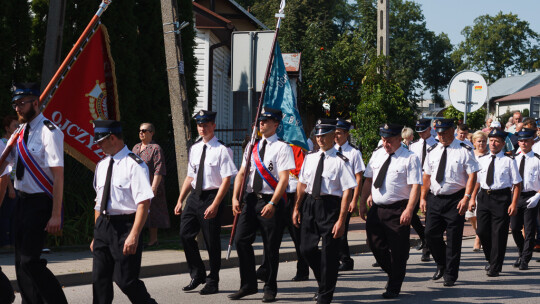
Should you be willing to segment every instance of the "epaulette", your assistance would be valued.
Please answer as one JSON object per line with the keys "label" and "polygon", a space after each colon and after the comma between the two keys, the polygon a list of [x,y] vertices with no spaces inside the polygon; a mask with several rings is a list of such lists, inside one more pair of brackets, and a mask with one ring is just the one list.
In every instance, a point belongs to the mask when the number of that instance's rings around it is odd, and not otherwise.
{"label": "epaulette", "polygon": [[536,137],[534,140],[535,144],[536,143],[540,141],[540,137]]}
{"label": "epaulette", "polygon": [[218,142],[226,147],[230,147],[230,145],[229,144],[225,144],[222,140],[218,140]]}
{"label": "epaulette", "polygon": [[134,153],[129,153],[128,155],[133,159],[139,164],[143,163],[143,161],[139,156]]}
{"label": "epaulette", "polygon": [[505,156],[510,157],[508,158],[514,159],[514,156],[512,155],[505,154]]}
{"label": "epaulette", "polygon": [[343,154],[338,151],[337,153],[336,151],[336,155],[342,159],[343,161],[348,162],[349,160],[348,158],[343,155]]}
{"label": "epaulette", "polygon": [[440,142],[438,138],[434,138],[434,139],[438,144]]}
{"label": "epaulette", "polygon": [[535,156],[539,159],[540,159],[540,155],[536,153],[534,153]]}
{"label": "epaulette", "polygon": [[359,150],[359,148],[358,147],[354,145],[349,143],[350,146],[354,149]]}
{"label": "epaulette", "polygon": [[203,138],[201,137],[194,142],[197,143],[201,141],[202,141]]}
{"label": "epaulette", "polygon": [[428,153],[432,151],[438,144],[439,143],[435,144],[429,147],[427,150]]}
{"label": "epaulette", "polygon": [[460,145],[470,151],[472,151],[472,147],[471,147],[465,143],[463,142],[461,142]]}
{"label": "epaulette", "polygon": [[379,145],[378,147],[373,150],[373,152],[374,152],[381,148],[382,146],[383,145]]}
{"label": "epaulette", "polygon": [[306,155],[313,154],[313,153],[318,152],[314,150],[312,151],[307,151]]}
{"label": "epaulette", "polygon": [[480,156],[477,157],[480,158],[484,157],[491,154],[488,153]]}
{"label": "epaulette", "polygon": [[49,130],[54,131],[56,128],[54,124],[48,120],[44,120],[43,122],[46,127],[47,125],[47,127]]}

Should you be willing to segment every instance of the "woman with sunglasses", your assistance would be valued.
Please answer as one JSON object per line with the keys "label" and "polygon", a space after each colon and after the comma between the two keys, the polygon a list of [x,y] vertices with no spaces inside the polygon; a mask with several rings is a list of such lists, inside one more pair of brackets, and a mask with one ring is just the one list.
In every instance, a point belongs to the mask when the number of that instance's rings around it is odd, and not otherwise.
{"label": "woman with sunglasses", "polygon": [[149,169],[150,180],[155,197],[151,200],[150,210],[146,224],[149,229],[149,240],[145,247],[150,248],[158,245],[158,229],[170,228],[170,223],[165,192],[164,176],[166,175],[166,171],[164,154],[162,148],[152,140],[155,133],[154,125],[150,123],[141,123],[139,130],[139,137],[141,141],[133,147],[132,151],[144,160]]}

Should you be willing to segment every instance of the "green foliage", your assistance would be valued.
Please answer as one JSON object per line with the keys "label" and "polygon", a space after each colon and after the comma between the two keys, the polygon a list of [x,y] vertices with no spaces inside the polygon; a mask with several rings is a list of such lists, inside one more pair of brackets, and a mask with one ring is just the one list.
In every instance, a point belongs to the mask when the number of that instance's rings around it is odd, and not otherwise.
{"label": "green foliage", "polygon": [[432,95],[433,101],[440,106],[444,106],[444,99],[439,92],[446,88],[455,72],[455,67],[453,62],[450,57],[453,48],[449,38],[444,32],[439,35],[435,35],[433,32],[428,32],[424,40],[424,47],[426,51],[424,57],[424,63],[422,73],[422,82]]}
{"label": "green foliage", "polygon": [[531,69],[540,65],[539,37],[537,33],[531,29],[528,22],[520,20],[517,15],[511,13],[505,14],[499,12],[496,16],[484,15],[476,18],[473,26],[468,26],[463,29],[462,33],[465,37],[465,41],[461,42],[456,50],[452,55],[454,61],[459,70],[471,69],[481,72],[486,79],[491,83],[500,78],[504,77],[507,71],[519,72],[523,70]]}
{"label": "green foliage", "polygon": [[[467,124],[471,130],[480,130],[484,127],[486,115],[486,107],[482,107],[476,111],[467,114]],[[460,121],[463,122],[464,117],[464,113],[458,110],[452,106],[449,106],[444,113],[444,117],[453,119],[456,123]]]}

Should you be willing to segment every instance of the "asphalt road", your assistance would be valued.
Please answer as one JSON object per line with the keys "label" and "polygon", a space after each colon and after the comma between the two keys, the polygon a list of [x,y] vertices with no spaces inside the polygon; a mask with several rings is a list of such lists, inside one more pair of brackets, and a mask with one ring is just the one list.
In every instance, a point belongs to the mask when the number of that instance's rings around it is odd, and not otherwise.
{"label": "asphalt road", "polygon": [[[540,263],[535,261],[540,257],[537,253],[530,264],[530,270],[520,271],[511,266],[517,255],[511,236],[509,236],[509,246],[504,267],[500,277],[490,278],[485,275],[483,254],[472,252],[472,240],[464,240],[460,276],[454,287],[443,287],[442,280],[434,281],[430,279],[435,270],[435,262],[420,262],[420,251],[411,249],[407,272],[400,297],[396,300],[384,300],[381,296],[387,277],[380,269],[370,266],[375,261],[371,254],[354,255],[355,270],[340,274],[333,303],[373,303],[386,302],[421,303],[540,303]],[[144,280],[148,290],[158,303],[234,303],[225,296],[239,289],[239,273],[237,268],[221,270],[220,294],[205,296],[198,295],[201,286],[194,292],[184,292],[180,289],[189,282],[189,274],[148,278]],[[309,281],[296,283],[289,280],[295,275],[295,262],[280,263],[278,278],[278,302],[287,303],[312,302],[311,298],[316,290],[316,282],[311,274]],[[92,303],[92,285],[65,287],[65,292],[69,303]],[[263,283],[259,284],[260,293],[249,296],[236,303],[261,303]],[[115,303],[129,303],[127,297],[115,286]],[[21,303],[20,294],[14,303]]]}

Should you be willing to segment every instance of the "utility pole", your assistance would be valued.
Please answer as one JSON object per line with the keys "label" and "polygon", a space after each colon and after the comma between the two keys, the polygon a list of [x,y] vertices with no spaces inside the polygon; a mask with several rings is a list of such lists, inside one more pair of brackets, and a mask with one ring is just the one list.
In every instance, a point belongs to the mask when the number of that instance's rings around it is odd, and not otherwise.
{"label": "utility pole", "polygon": [[388,56],[389,54],[389,23],[388,0],[378,0],[377,3],[377,55],[381,55]]}
{"label": "utility pole", "polygon": [[179,185],[181,186],[187,174],[188,153],[189,149],[188,144],[191,136],[190,129],[190,114],[188,108],[188,104],[184,71],[184,65],[181,44],[181,29],[187,25],[187,23],[180,24],[178,18],[178,11],[177,0],[160,0],[163,26],[165,53],[169,88],[169,92],[171,111],[174,134],[177,169]]}
{"label": "utility pole", "polygon": [[44,90],[62,62],[61,53],[63,33],[65,10],[65,0],[51,0],[49,3],[49,12],[47,18],[47,27],[43,62],[41,82],[41,89]]}

